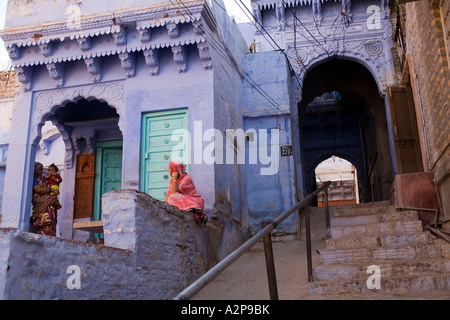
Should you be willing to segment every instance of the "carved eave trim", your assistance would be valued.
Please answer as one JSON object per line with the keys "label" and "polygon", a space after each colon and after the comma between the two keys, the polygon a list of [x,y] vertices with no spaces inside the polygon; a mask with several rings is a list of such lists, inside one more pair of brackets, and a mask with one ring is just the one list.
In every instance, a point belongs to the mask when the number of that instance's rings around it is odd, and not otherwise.
{"label": "carved eave trim", "polygon": [[[23,47],[48,43],[53,40],[63,41],[67,39],[71,40],[121,32],[120,28],[118,28],[114,21],[119,21],[123,24],[135,23],[140,25],[139,29],[148,28],[153,28],[166,25],[168,23],[173,23],[177,24],[198,21],[204,10],[210,10],[204,1],[185,1],[182,10],[178,7],[164,5],[156,7],[130,8],[100,15],[92,15],[82,16],[78,27],[69,27],[66,20],[62,20],[18,27],[10,27],[0,31],[0,36],[8,47],[15,45],[19,47]],[[189,15],[180,14],[180,12],[189,9]]]}
{"label": "carved eave trim", "polygon": [[212,69],[213,65],[211,56],[209,51],[209,47],[207,43],[205,42],[206,43],[201,43],[197,44],[197,47],[199,51],[199,56],[202,62],[202,65],[205,71],[206,70]]}
{"label": "carved eave trim", "polygon": [[92,39],[89,35],[88,37],[78,38],[77,40],[79,49],[83,51],[83,52],[86,51],[91,50],[91,39]]}
{"label": "carved eave trim", "polygon": [[137,24],[137,30],[139,34],[139,38],[141,42],[145,43],[146,42],[150,42],[152,37],[152,28],[139,27]]}
{"label": "carved eave trim", "polygon": [[169,23],[165,25],[168,32],[169,37],[173,39],[179,37],[180,33],[180,25],[175,23]]}
{"label": "carved eave trim", "polygon": [[71,40],[90,37],[94,37],[106,34],[113,34],[121,31],[113,26],[107,26],[102,28],[77,30],[71,30],[66,27],[61,29],[65,29],[63,33],[44,35],[47,31],[40,28],[29,30],[24,30],[21,32],[11,32],[6,29],[0,35],[4,41],[7,48],[14,46],[21,47],[36,45],[48,44],[52,41],[58,41]]}
{"label": "carved eave trim", "polygon": [[202,36],[198,35],[193,38],[185,39],[181,38],[173,39],[170,41],[155,43],[142,43],[138,45],[116,46],[116,48],[108,48],[104,50],[84,52],[80,49],[69,56],[59,56],[55,53],[50,57],[45,57],[30,59],[23,58],[14,60],[14,67],[23,67],[70,61],[100,57],[108,56],[118,54],[129,53],[151,49],[155,49],[178,46],[202,43],[206,41]]}
{"label": "carved eave trim", "polygon": [[25,91],[29,91],[31,90],[31,86],[32,70],[33,69],[29,68],[16,67],[17,78],[18,80],[22,85],[23,90]]}
{"label": "carved eave trim", "polygon": [[51,40],[49,43],[41,44],[39,46],[40,50],[42,55],[46,57],[51,56],[53,53],[53,43]]}
{"label": "carved eave trim", "polygon": [[123,27],[118,25],[117,25],[115,26],[114,26],[112,30],[113,30],[112,35],[113,35],[114,43],[119,46],[124,45],[127,43],[127,33]]}
{"label": "carved eave trim", "polygon": [[185,72],[187,68],[186,57],[186,47],[184,46],[174,46],[170,49],[172,49],[174,61],[176,63],[178,72],[181,73]]}
{"label": "carved eave trim", "polygon": [[91,75],[92,81],[95,83],[100,82],[101,78],[102,59],[100,58],[86,58],[88,59],[84,59],[88,71]]}
{"label": "carved eave trim", "polygon": [[127,78],[134,77],[136,73],[136,64],[135,53],[130,53],[127,52],[119,54],[119,58],[121,63],[121,65],[125,72],[125,74]]}
{"label": "carved eave trim", "polygon": [[149,49],[143,51],[144,56],[146,64],[149,67],[149,71],[150,75],[155,76],[159,74],[159,63],[160,65],[159,56],[159,51],[156,49]]}
{"label": "carved eave trim", "polygon": [[[313,0],[282,0],[284,1],[278,0],[253,0],[252,3],[257,6],[262,10],[267,10],[276,9],[278,3],[278,6],[281,2],[285,7],[304,6],[311,6],[313,2]],[[329,1],[332,2],[341,2],[341,0],[319,0],[322,4]]]}
{"label": "carved eave trim", "polygon": [[[22,70],[37,65],[47,65],[49,72],[59,72],[61,76],[52,76],[59,88],[64,82],[64,66],[59,67],[63,62],[83,60],[86,64],[94,82],[100,81],[102,73],[99,58],[118,54],[127,76],[132,78],[135,74],[135,52],[143,51],[146,58],[146,62],[152,75],[157,75],[159,71],[159,54],[157,49],[164,48],[172,48],[178,72],[184,72],[186,68],[185,46],[190,45],[197,45],[202,63],[205,70],[213,68],[205,34],[205,30],[215,31],[217,24],[210,8],[206,1],[186,1],[184,10],[189,9],[189,15],[183,15],[181,9],[175,5],[166,6],[156,9],[128,9],[100,16],[83,16],[78,29],[68,28],[66,21],[61,21],[15,28],[8,28],[0,32],[15,67]],[[29,90],[29,80],[28,72],[23,72],[23,82]],[[115,41],[110,43],[108,35],[112,35]],[[137,28],[124,28],[134,24]],[[165,27],[165,34],[159,27]],[[120,21],[120,25],[114,23]]]}
{"label": "carved eave trim", "polygon": [[48,72],[50,76],[55,82],[56,87],[59,88],[63,86],[64,82],[64,66],[63,64],[55,63],[51,63],[46,65]]}
{"label": "carved eave trim", "polygon": [[198,21],[202,18],[201,17],[200,13],[195,15],[183,16],[163,19],[151,20],[141,20],[137,22],[136,21],[136,26],[137,30],[149,29],[163,26],[167,26],[169,24],[178,24],[194,22]]}
{"label": "carved eave trim", "polygon": [[6,49],[11,60],[16,60],[21,58],[21,48],[14,44],[11,45],[6,47]]}

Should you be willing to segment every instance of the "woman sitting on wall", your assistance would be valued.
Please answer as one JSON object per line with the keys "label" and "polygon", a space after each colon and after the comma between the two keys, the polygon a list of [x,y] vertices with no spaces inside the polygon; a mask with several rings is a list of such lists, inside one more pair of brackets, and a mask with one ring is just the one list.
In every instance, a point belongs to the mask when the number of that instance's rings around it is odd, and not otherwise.
{"label": "woman sitting on wall", "polygon": [[169,163],[169,171],[171,178],[169,187],[165,202],[175,206],[182,210],[193,212],[195,221],[199,224],[207,224],[207,216],[203,213],[204,205],[204,201],[201,196],[197,192],[195,186],[190,176],[186,172],[185,165],[177,161],[173,161]]}
{"label": "woman sitting on wall", "polygon": [[61,206],[57,197],[57,196],[51,193],[52,190],[50,186],[43,176],[43,165],[36,161],[34,171],[32,199],[32,213],[31,220],[37,233],[43,235],[56,236],[57,215],[57,211]]}

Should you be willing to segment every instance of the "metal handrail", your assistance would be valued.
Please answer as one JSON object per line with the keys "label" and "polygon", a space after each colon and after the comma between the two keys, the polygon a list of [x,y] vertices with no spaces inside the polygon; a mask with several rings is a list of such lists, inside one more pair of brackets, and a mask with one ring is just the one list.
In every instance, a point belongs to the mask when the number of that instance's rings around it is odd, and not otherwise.
{"label": "metal handrail", "polygon": [[[303,199],[295,205],[283,213],[273,221],[268,223],[268,225],[264,227],[255,235],[226,257],[203,275],[173,298],[173,300],[187,300],[191,298],[235,261],[249,249],[275,229],[278,225],[299,209],[303,207],[323,190],[327,188],[332,183],[329,181]],[[311,265],[311,259],[308,259],[308,270],[312,270]],[[311,281],[311,276],[309,272],[308,277]],[[327,195],[325,199],[327,206]],[[327,224],[327,230],[329,227],[328,222]],[[310,253],[311,249],[312,248],[308,248]],[[309,228],[308,223],[307,221],[307,227]],[[309,246],[310,247],[310,241],[309,242]]]}

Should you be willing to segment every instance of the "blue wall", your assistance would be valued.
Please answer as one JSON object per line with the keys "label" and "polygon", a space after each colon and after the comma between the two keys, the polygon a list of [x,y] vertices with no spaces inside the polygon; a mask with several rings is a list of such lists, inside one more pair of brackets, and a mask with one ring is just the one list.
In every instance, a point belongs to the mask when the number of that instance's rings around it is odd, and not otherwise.
{"label": "blue wall", "polygon": [[[292,145],[290,86],[291,82],[285,57],[281,52],[266,52],[262,53],[247,54],[245,61],[245,65],[249,76],[248,81],[244,81],[244,90],[245,104],[244,114],[245,130],[254,129],[259,133],[259,129],[274,130],[279,134],[279,141],[272,141],[271,136],[268,137],[268,147],[274,143],[279,152],[280,145]],[[262,168],[268,168],[260,161],[256,164],[246,164],[247,184],[247,199],[248,221],[251,232],[259,231],[261,222],[274,219],[280,214],[295,204],[296,180],[294,155],[279,158],[278,170],[272,175],[262,175]],[[296,226],[295,215],[293,215],[277,228],[276,232],[296,232]],[[258,147],[258,157],[262,152],[270,156],[270,151],[263,146]]]}

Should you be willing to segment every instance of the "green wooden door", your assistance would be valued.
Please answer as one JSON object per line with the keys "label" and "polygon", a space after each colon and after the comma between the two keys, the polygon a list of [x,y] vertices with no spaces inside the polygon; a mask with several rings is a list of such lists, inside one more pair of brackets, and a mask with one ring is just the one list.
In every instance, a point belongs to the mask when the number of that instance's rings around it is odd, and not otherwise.
{"label": "green wooden door", "polygon": [[94,220],[101,220],[101,196],[106,193],[113,190],[121,189],[122,177],[122,141],[111,141],[107,142],[98,142],[96,147],[96,170],[94,200]]}
{"label": "green wooden door", "polygon": [[170,179],[169,172],[169,163],[173,160],[178,160],[183,162],[187,169],[188,143],[187,138],[181,131],[175,132],[173,130],[182,129],[188,130],[188,118],[186,109],[168,111],[147,113],[143,115],[142,132],[141,168],[140,187],[142,191],[147,193],[156,199],[164,201],[168,188]]}

